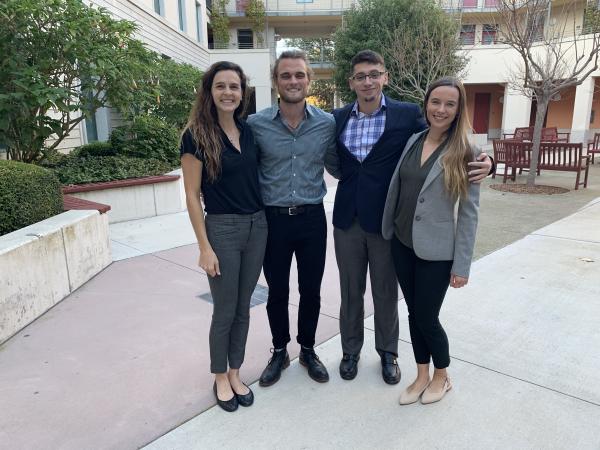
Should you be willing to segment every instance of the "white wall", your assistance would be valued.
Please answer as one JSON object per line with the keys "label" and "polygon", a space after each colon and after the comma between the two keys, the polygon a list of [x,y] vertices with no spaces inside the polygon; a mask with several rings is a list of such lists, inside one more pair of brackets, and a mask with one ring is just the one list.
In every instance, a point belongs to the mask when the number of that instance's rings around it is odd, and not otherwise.
{"label": "white wall", "polygon": [[224,60],[233,62],[240,65],[249,79],[249,84],[255,88],[256,94],[256,110],[258,111],[271,106],[271,82],[270,78],[271,56],[270,50],[266,49],[257,49],[253,50],[244,50],[243,52],[236,50],[215,50],[210,52],[210,63]]}
{"label": "white wall", "polygon": [[86,282],[112,262],[110,249],[108,217],[95,211],[78,211],[72,210],[50,218],[0,237],[0,343],[5,341]]}
{"label": "white wall", "polygon": [[[186,0],[186,17],[187,29],[186,33],[180,31],[177,4],[177,0],[165,0],[165,17],[160,16],[154,12],[153,2],[146,0],[141,1],[123,0],[87,0],[94,5],[106,8],[114,17],[135,22],[139,27],[136,37],[146,43],[151,50],[164,54],[179,62],[185,62],[204,69],[210,64],[206,42],[200,43],[196,42],[195,7],[195,0]],[[203,19],[206,23],[206,12],[203,1]],[[206,40],[205,30],[203,36]]]}

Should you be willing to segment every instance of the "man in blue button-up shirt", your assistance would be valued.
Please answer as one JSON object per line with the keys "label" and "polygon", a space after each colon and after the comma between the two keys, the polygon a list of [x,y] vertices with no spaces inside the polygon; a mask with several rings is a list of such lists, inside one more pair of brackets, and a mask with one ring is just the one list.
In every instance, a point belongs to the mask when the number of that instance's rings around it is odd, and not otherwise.
{"label": "man in blue button-up shirt", "polygon": [[292,258],[296,256],[300,297],[298,317],[298,342],[301,346],[300,363],[307,367],[309,376],[320,383],[329,380],[328,372],[313,350],[320,307],[320,288],[325,266],[327,227],[322,200],[327,191],[323,177],[325,164],[329,167],[337,167],[337,156],[335,140],[335,122],[332,116],[306,103],[311,74],[306,55],[299,51],[283,52],[275,64],[272,76],[280,97],[280,104],[251,115],[248,120],[260,150],[259,180],[268,220],[268,238],[263,268],[269,288],[267,311],[273,339],[273,355],[260,378],[260,386],[269,386],[277,382],[283,369],[290,364],[286,346],[290,342],[288,306],[289,300],[289,280]]}

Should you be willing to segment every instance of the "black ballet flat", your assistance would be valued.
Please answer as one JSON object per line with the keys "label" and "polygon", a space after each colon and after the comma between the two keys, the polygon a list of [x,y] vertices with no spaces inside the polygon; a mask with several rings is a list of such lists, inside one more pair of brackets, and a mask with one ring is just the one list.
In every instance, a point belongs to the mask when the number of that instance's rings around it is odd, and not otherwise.
{"label": "black ballet flat", "polygon": [[237,394],[234,393],[233,397],[231,399],[224,401],[219,399],[217,393],[217,387],[216,382],[213,385],[213,391],[218,405],[224,410],[228,412],[233,412],[238,409],[238,401]]}
{"label": "black ballet flat", "polygon": [[254,400],[254,396],[253,392],[248,386],[244,384],[249,390],[250,391],[246,394],[238,394],[234,392],[236,398],[239,405],[244,407],[248,407],[252,405]]}

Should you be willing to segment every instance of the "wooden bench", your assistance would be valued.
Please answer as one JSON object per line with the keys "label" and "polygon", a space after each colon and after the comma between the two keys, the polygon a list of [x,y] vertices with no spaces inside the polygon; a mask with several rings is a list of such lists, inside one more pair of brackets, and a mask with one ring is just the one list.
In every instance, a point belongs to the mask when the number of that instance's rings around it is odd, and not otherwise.
{"label": "wooden bench", "polygon": [[[580,143],[565,143],[543,142],[540,145],[540,149],[538,161],[538,171],[542,169],[546,170],[577,172],[575,190],[581,185],[585,188],[587,184],[590,161],[590,155],[583,155],[583,145]],[[515,182],[516,176],[516,170],[529,168],[531,164],[531,157],[533,145],[531,142],[521,142],[514,140],[506,140],[501,144],[505,147],[506,157],[506,166],[503,178],[504,184],[509,176],[509,167],[511,170],[511,179]],[[584,173],[584,181],[580,182],[581,174],[582,170]]]}
{"label": "wooden bench", "polygon": [[[561,142],[568,143],[570,139],[570,132],[558,132],[557,127],[542,128],[541,142]],[[533,135],[534,127],[521,127],[515,129],[515,132],[511,134],[507,133],[503,134],[503,139],[510,139],[522,141],[533,141]]]}
{"label": "wooden bench", "polygon": [[[505,142],[508,140],[493,140],[494,160],[494,170],[492,176],[493,179],[495,179],[497,169],[499,163],[504,165],[504,173],[506,174],[508,169],[506,151],[507,153]],[[519,167],[519,173],[522,173],[523,170],[528,170],[528,167]],[[510,178],[514,181],[515,177],[513,173]],[[538,166],[537,173],[540,176],[540,170]]]}
{"label": "wooden bench", "polygon": [[498,140],[493,140],[493,146],[494,168],[492,178],[495,179],[497,169],[499,164],[505,164],[504,172],[506,172],[508,168],[506,165],[506,146],[505,144],[506,140],[502,140],[496,139]]}
{"label": "wooden bench", "polygon": [[595,132],[593,141],[589,142],[587,148],[587,154],[591,156],[591,162],[593,165],[594,161],[594,157],[596,153],[600,155],[600,133],[596,133]]}

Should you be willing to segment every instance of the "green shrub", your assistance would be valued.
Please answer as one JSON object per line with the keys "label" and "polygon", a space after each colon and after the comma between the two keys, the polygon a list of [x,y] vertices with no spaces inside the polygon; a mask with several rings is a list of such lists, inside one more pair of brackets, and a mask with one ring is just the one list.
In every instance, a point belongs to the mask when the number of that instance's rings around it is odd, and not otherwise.
{"label": "green shrub", "polygon": [[66,158],[62,164],[54,169],[61,183],[65,185],[70,184],[80,184],[109,181],[131,178],[135,178],[156,175],[161,175],[171,170],[172,165],[166,162],[155,159],[147,159],[128,157],[119,155],[115,156],[82,157],[74,155]]}
{"label": "green shrub", "polygon": [[81,157],[111,156],[116,155],[116,151],[113,148],[110,142],[104,142],[96,141],[78,147],[71,152],[71,153]]}
{"label": "green shrub", "polygon": [[15,161],[0,161],[0,235],[8,233],[40,221],[63,212],[63,203],[60,182],[52,171],[32,164],[28,164]]}
{"label": "green shrub", "polygon": [[176,128],[168,124],[163,120],[157,117],[145,115],[136,117],[132,123],[114,129],[111,134],[110,143],[117,154],[130,157],[148,159],[155,159],[166,162],[176,167],[179,162],[179,133]]}
{"label": "green shrub", "polygon": [[52,169],[58,166],[63,163],[68,156],[67,155],[56,150],[52,150],[44,153],[43,158],[33,164],[36,164],[46,168]]}

